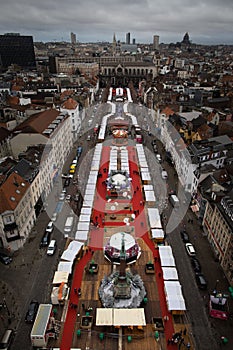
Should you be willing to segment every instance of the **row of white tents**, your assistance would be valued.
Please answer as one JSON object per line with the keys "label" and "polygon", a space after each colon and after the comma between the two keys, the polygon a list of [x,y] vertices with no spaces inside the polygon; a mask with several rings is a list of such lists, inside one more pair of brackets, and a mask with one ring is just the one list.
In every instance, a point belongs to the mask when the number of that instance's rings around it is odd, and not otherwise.
{"label": "row of white tents", "polygon": [[173,255],[171,246],[166,245],[164,246],[159,246],[159,253],[160,261],[162,269],[164,282],[164,289],[168,310],[172,312],[184,312],[186,309],[185,303],[182,291],[182,287],[179,281],[178,275],[175,263],[175,260]]}
{"label": "row of white tents", "polygon": [[91,215],[95,197],[96,184],[99,171],[102,151],[102,143],[98,143],[95,148],[93,157],[91,165],[91,169],[89,175],[83,199],[83,203],[77,225],[77,230],[75,236],[75,240],[79,241],[83,243],[87,241],[90,227]]}

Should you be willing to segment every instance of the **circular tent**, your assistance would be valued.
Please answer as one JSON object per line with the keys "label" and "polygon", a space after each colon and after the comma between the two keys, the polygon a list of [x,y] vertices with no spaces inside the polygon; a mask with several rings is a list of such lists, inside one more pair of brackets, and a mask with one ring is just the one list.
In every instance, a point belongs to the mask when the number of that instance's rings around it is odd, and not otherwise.
{"label": "circular tent", "polygon": [[112,262],[120,264],[120,258],[122,251],[122,240],[124,240],[125,259],[127,264],[135,262],[140,256],[141,252],[140,247],[136,241],[135,241],[134,237],[127,233],[121,232],[119,232],[113,235],[112,235],[104,248],[104,254],[107,259]]}

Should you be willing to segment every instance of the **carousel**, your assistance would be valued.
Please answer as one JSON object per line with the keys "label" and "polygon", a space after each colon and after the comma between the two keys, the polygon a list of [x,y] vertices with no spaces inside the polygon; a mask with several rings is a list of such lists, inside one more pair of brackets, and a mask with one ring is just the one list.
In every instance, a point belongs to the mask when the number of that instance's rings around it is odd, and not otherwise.
{"label": "carousel", "polygon": [[131,192],[131,179],[126,171],[116,170],[118,171],[112,170],[106,180],[107,190],[107,196],[110,197],[119,197],[119,196],[127,198]]}
{"label": "carousel", "polygon": [[125,251],[125,258],[126,264],[130,264],[135,262],[140,256],[141,255],[141,251],[140,247],[132,235],[123,232],[119,232],[115,234],[111,236],[111,237],[104,248],[104,254],[105,258],[111,262],[116,264],[120,264],[120,256],[122,243],[122,239],[124,239]]}
{"label": "carousel", "polygon": [[127,145],[128,141],[128,131],[123,129],[114,129],[116,130],[112,130],[113,140],[112,144],[113,143],[116,146],[122,146]]}
{"label": "carousel", "polygon": [[136,308],[140,306],[146,296],[146,291],[141,277],[137,274],[132,274],[126,263],[130,256],[134,256],[134,260],[140,256],[135,251],[139,252],[139,248],[131,235],[124,233],[118,233],[112,236],[109,243],[105,248],[105,253],[112,257],[116,255],[119,262],[119,268],[109,275],[104,277],[99,288],[99,296],[104,307],[109,308]]}

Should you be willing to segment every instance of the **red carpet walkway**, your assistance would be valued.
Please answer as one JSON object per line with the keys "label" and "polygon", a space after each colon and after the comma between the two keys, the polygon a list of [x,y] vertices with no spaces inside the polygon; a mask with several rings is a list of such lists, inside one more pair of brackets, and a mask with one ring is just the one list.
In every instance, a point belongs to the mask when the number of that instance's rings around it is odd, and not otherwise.
{"label": "red carpet walkway", "polygon": [[[136,217],[134,221],[129,224],[135,227],[135,234],[137,238],[141,237],[146,243],[151,250],[156,261],[155,265],[156,271],[156,280],[159,296],[162,316],[169,316],[169,318],[165,325],[165,332],[166,340],[171,339],[174,330],[172,318],[168,311],[164,291],[164,285],[161,266],[159,262],[159,253],[150,239],[148,234],[147,215],[143,196],[141,180],[139,173],[136,148],[130,145],[128,148],[129,159],[130,175],[132,179],[132,207]],[[103,221],[106,201],[106,188],[105,181],[107,177],[110,152],[110,147],[103,147],[102,154],[101,164],[99,173],[102,175],[97,179],[96,190],[96,195],[92,215],[92,220],[98,223],[99,228],[92,229],[90,232],[90,237],[89,246],[92,249],[103,249],[104,226],[108,224]],[[63,350],[69,350],[71,346],[76,318],[76,310],[69,307],[64,327],[60,349]],[[90,250],[86,255],[83,256],[76,266],[70,296],[70,303],[78,303],[78,297],[74,292],[74,288],[79,288],[81,285],[83,271],[85,266],[91,258]],[[178,348],[174,345],[167,345],[168,350]],[[115,226],[125,226],[124,222],[116,222]]]}
{"label": "red carpet walkway", "polygon": [[70,295],[70,299],[64,326],[62,337],[60,348],[62,350],[70,350],[72,343],[73,336],[75,323],[76,321],[77,310],[70,307],[71,303],[76,304],[78,303],[78,297],[76,293],[74,292],[74,288],[78,288],[77,289],[81,287],[82,277],[83,272],[86,265],[91,258],[91,252],[87,252],[80,260],[75,267],[74,272]]}
{"label": "red carpet walkway", "polygon": [[[156,281],[159,295],[161,311],[163,317],[168,315],[169,319],[165,324],[165,332],[166,340],[171,339],[174,332],[174,328],[172,320],[172,316],[169,312],[167,307],[165,294],[164,291],[164,282],[162,276],[162,270],[161,266],[159,262],[159,251],[155,248],[154,244],[149,237],[148,231],[147,218],[146,208],[144,208],[144,201],[142,189],[141,179],[138,173],[138,165],[136,149],[135,147],[128,147],[129,153],[130,171],[134,188],[134,195],[132,200],[133,206],[133,211],[139,211],[139,214],[136,219],[134,223],[136,235],[137,237],[141,237],[147,245],[151,250],[154,258],[156,258],[155,268],[156,274]],[[174,345],[167,345],[167,349],[174,349],[178,347]]]}

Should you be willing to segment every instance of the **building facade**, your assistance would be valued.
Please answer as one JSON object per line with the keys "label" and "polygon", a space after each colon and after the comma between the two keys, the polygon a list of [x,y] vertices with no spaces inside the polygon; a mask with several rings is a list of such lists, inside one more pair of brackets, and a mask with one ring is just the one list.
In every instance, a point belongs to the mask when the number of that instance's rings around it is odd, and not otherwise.
{"label": "building facade", "polygon": [[23,67],[32,69],[36,67],[35,52],[34,53],[33,36],[22,36],[17,33],[8,33],[0,36],[0,61],[3,67],[6,68],[13,64]]}
{"label": "building facade", "polygon": [[209,241],[212,247],[216,257],[219,261],[230,284],[233,285],[233,231],[232,233],[233,225],[233,192],[231,191],[228,195],[223,197],[219,203],[214,202],[215,197],[215,193],[212,193],[212,201],[206,201],[206,208],[202,224],[203,228],[207,235]]}
{"label": "building facade", "polygon": [[13,172],[0,187],[0,246],[12,251],[16,251],[23,246],[29,234],[34,226],[36,218],[35,212],[33,204],[33,199],[29,183],[23,179],[20,175],[15,172]]}

